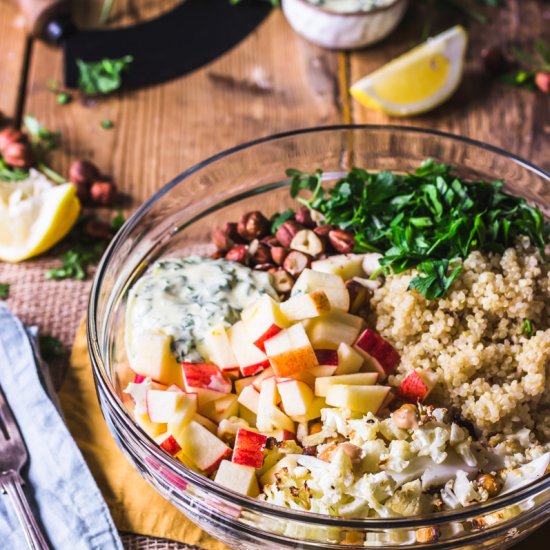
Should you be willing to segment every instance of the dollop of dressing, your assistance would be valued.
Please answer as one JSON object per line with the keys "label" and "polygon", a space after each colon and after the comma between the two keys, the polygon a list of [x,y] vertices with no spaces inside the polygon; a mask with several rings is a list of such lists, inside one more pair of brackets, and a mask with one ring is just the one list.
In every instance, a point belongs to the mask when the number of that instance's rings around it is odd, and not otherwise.
{"label": "dollop of dressing", "polygon": [[387,6],[394,2],[396,0],[306,0],[311,4],[318,6],[337,13],[346,13],[364,11],[370,11],[377,8]]}
{"label": "dollop of dressing", "polygon": [[196,256],[181,259],[166,259],[155,263],[151,271],[139,279],[130,290],[126,315],[125,338],[128,355],[132,358],[134,345],[143,333],[160,332],[172,336],[172,351],[178,361],[201,361],[202,357],[197,349],[208,328],[223,323],[227,325],[237,322],[243,309],[259,300],[262,294],[266,293],[278,300],[277,294],[272,286],[269,273],[255,271],[232,261]]}

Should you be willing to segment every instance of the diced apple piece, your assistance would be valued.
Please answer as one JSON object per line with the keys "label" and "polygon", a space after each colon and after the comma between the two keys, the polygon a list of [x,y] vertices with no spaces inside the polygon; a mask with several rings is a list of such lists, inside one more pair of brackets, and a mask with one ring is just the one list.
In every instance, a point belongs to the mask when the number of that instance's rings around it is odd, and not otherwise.
{"label": "diced apple piece", "polygon": [[276,463],[276,464],[266,471],[260,478],[260,482],[262,486],[276,482],[275,474],[287,467],[288,471],[292,471],[296,468],[297,464],[297,455],[287,455]]}
{"label": "diced apple piece", "polygon": [[269,295],[264,294],[258,302],[243,310],[241,316],[251,342],[259,349],[263,352],[265,352],[264,342],[282,330],[290,325],[289,321],[284,313],[283,313],[279,303],[275,302]]}
{"label": "diced apple piece", "polygon": [[254,468],[225,460],[223,460],[220,464],[214,481],[219,484],[229,489],[247,496],[256,497],[259,495],[259,488],[255,470]]}
{"label": "diced apple piece", "polygon": [[356,254],[342,254],[340,255],[331,256],[325,259],[314,261],[311,266],[312,270],[319,272],[336,275],[340,277],[345,281],[349,280],[356,276],[363,276],[364,272],[362,267],[364,255]]}
{"label": "diced apple piece", "polygon": [[335,311],[323,316],[313,319],[307,328],[307,334],[313,346],[317,349],[330,349],[337,350],[341,343],[343,342],[349,345],[353,344],[356,340],[363,325],[363,319],[354,315],[338,311]]}
{"label": "diced apple piece", "polygon": [[238,403],[242,405],[251,411],[255,414],[259,413],[258,412],[258,408],[260,395],[251,384],[242,390],[238,397]]}
{"label": "diced apple piece", "polygon": [[131,359],[131,368],[139,375],[151,378],[168,386],[174,384],[183,387],[183,382],[181,368],[171,350],[172,337],[161,333],[151,333],[147,332],[140,335],[136,342],[134,355]]}
{"label": "diced apple piece", "polygon": [[239,404],[239,417],[246,421],[250,427],[256,427],[257,423],[257,415],[250,410],[245,406],[241,404]]}
{"label": "diced apple piece", "polygon": [[337,350],[338,360],[338,367],[335,372],[336,375],[351,374],[359,372],[364,363],[364,358],[361,354],[348,344],[344,343],[341,343]]}
{"label": "diced apple piece", "polygon": [[282,403],[285,413],[290,416],[295,415],[305,415],[314,397],[313,391],[311,389],[305,382],[297,380],[291,379],[277,384],[277,389],[282,399]]}
{"label": "diced apple piece", "polygon": [[338,354],[337,350],[331,349],[316,349],[315,352],[317,358],[320,365],[325,365],[338,366]]}
{"label": "diced apple piece", "polygon": [[231,456],[231,449],[222,441],[203,426],[196,421],[192,421],[182,433],[181,441],[178,441],[182,448],[182,452],[205,473],[211,473],[217,468],[221,461]]}
{"label": "diced apple piece", "polygon": [[338,384],[329,387],[326,398],[326,404],[336,407],[347,408],[357,412],[366,413],[370,412],[376,414],[390,390],[389,386],[367,385],[350,385]]}
{"label": "diced apple piece", "polygon": [[175,456],[181,451],[181,447],[174,437],[168,433],[164,433],[154,439],[160,446],[164,450],[173,456]]}
{"label": "diced apple piece", "polygon": [[211,433],[216,434],[217,432],[217,426],[213,421],[198,413],[194,415],[193,420],[198,423],[200,424],[210,431]]}
{"label": "diced apple piece", "polygon": [[229,394],[217,400],[208,403],[201,409],[201,414],[215,422],[219,423],[223,419],[229,418],[238,414],[238,405],[237,396],[234,394]]}
{"label": "diced apple piece", "polygon": [[205,363],[192,363],[184,362],[182,365],[185,387],[188,392],[195,392],[197,388],[202,389],[207,389],[222,393],[229,394],[232,390],[232,383],[219,369],[216,365]]}
{"label": "diced apple piece", "polygon": [[274,405],[262,409],[260,408],[257,417],[257,421],[256,425],[258,430],[264,433],[268,433],[278,429],[285,430],[292,433],[295,433],[295,426],[293,421],[284,413]]}
{"label": "diced apple piece", "polygon": [[261,468],[263,463],[264,451],[267,439],[265,435],[242,428],[237,431],[232,458],[232,462],[255,468]]}
{"label": "diced apple piece", "polygon": [[295,296],[280,304],[281,312],[291,321],[297,321],[317,317],[330,311],[331,305],[325,291],[313,291],[306,294]]}
{"label": "diced apple piece", "polygon": [[331,376],[334,374],[338,367],[332,365],[322,364],[320,366],[314,367],[307,372],[311,375],[312,382],[312,386],[314,383],[314,379],[318,377]]}
{"label": "diced apple piece", "polygon": [[152,422],[165,423],[179,421],[184,417],[189,419],[195,414],[197,406],[197,400],[195,395],[180,392],[153,390],[148,390],[146,396],[147,412]]}
{"label": "diced apple piece", "polygon": [[201,354],[211,362],[218,366],[223,371],[232,370],[239,367],[238,362],[232,350],[227,332],[224,326],[220,324],[207,331],[201,344],[200,349]]}
{"label": "diced apple piece", "polygon": [[250,376],[256,374],[269,365],[269,362],[264,352],[254,345],[243,321],[239,321],[232,326],[228,331],[229,340],[233,351],[243,376]]}
{"label": "diced apple piece", "polygon": [[349,293],[342,278],[336,275],[305,269],[299,276],[294,285],[291,292],[291,296],[296,296],[314,291],[324,291],[328,298],[332,309],[347,311],[349,310],[350,302]]}
{"label": "diced apple piece", "polygon": [[326,403],[325,398],[316,396],[312,401],[308,409],[304,415],[295,415],[290,418],[295,422],[300,423],[304,423],[319,418],[321,415],[321,409],[326,408]]}
{"label": "diced apple piece", "polygon": [[254,376],[251,376],[235,380],[235,391],[237,395],[241,395],[240,394],[244,389],[246,387],[253,384],[254,381],[258,375]]}
{"label": "diced apple piece", "polygon": [[436,380],[432,373],[415,369],[408,374],[403,380],[397,389],[397,396],[407,402],[414,403],[421,402],[425,400],[435,385]]}
{"label": "diced apple piece", "polygon": [[135,415],[135,419],[137,423],[150,437],[155,438],[167,431],[167,424],[163,423],[155,423],[151,421],[146,411],[145,413]]}
{"label": "diced apple piece", "polygon": [[261,389],[264,380],[266,379],[274,376],[274,372],[272,367],[270,366],[260,373],[254,377],[253,376],[254,379],[252,383],[253,387],[259,392]]}
{"label": "diced apple piece", "polygon": [[296,434],[290,431],[283,429],[278,429],[273,431],[265,433],[266,437],[273,437],[278,441],[297,440]]}
{"label": "diced apple piece", "polygon": [[326,397],[329,388],[334,385],[338,384],[353,385],[372,385],[376,384],[378,377],[378,373],[357,373],[353,374],[341,375],[326,377],[320,377],[315,380],[315,395],[317,396]]}
{"label": "diced apple piece", "polygon": [[267,355],[277,377],[291,377],[318,365],[317,359],[312,346],[302,325],[296,324],[282,331],[272,338],[266,341],[265,344]]}
{"label": "diced apple piece", "polygon": [[381,375],[381,380],[385,380],[389,374],[392,374],[400,360],[400,356],[393,346],[372,329],[366,328],[356,341],[355,347]]}

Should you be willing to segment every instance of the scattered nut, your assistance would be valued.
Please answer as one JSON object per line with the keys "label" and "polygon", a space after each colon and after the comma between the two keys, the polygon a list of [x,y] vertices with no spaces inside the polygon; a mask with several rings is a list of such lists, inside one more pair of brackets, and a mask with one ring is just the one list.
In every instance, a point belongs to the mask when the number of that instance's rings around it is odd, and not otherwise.
{"label": "scattered nut", "polygon": [[283,267],[288,273],[294,277],[300,274],[304,269],[308,268],[311,264],[312,258],[306,254],[302,252],[296,251],[291,251],[285,259],[283,263]]}
{"label": "scattered nut", "polygon": [[380,269],[380,259],[383,257],[382,254],[376,253],[368,253],[363,255],[362,268],[367,276],[371,276]]}
{"label": "scattered nut", "polygon": [[327,238],[328,240],[328,234],[334,229],[335,229],[333,225],[328,224],[326,225],[320,225],[314,228],[313,230],[315,234],[322,238]]}
{"label": "scattered nut", "polygon": [[326,462],[330,462],[332,460],[333,456],[336,451],[337,447],[338,446],[336,442],[332,442],[332,443],[327,444],[319,454],[318,452],[318,458]]}
{"label": "scattered nut", "polygon": [[352,462],[356,462],[361,459],[362,449],[354,444],[345,442],[338,445],[338,449],[342,449],[345,454],[349,457]]}
{"label": "scattered nut", "polygon": [[267,245],[265,246],[272,247],[279,246],[279,243],[275,236],[270,235],[260,240],[261,243]]}
{"label": "scattered nut", "polygon": [[364,286],[358,282],[354,280],[348,280],[345,284],[349,294],[350,298],[350,306],[349,311],[352,313],[357,313],[366,307],[369,303],[370,299],[372,295],[372,292]]}
{"label": "scattered nut", "polygon": [[279,246],[273,246],[270,250],[271,256],[276,265],[283,265],[285,259],[289,252],[286,248]]}
{"label": "scattered nut", "polygon": [[226,251],[233,247],[236,244],[242,243],[242,239],[237,232],[237,223],[225,223],[221,226],[213,231],[212,236],[212,240],[214,244],[218,249]]}
{"label": "scattered nut", "polygon": [[236,262],[246,265],[248,261],[248,246],[241,244],[237,244],[226,253],[225,259]]}
{"label": "scattered nut", "polygon": [[490,47],[488,48],[484,48],[481,52],[481,56],[485,71],[495,76],[498,76],[506,72],[510,67],[509,61],[506,57],[501,49],[497,47]]}
{"label": "scattered nut", "polygon": [[99,206],[111,206],[117,201],[117,190],[115,184],[110,181],[95,181],[90,188],[90,196],[92,201]]}
{"label": "scattered nut", "polygon": [[338,229],[334,229],[328,232],[328,237],[331,244],[335,250],[343,254],[351,253],[355,244],[355,239],[354,235],[350,232]]}
{"label": "scattered nut", "polygon": [[34,156],[32,149],[28,144],[19,142],[11,142],[2,149],[2,154],[4,159],[7,164],[13,167],[24,168],[28,168],[33,164]]}
{"label": "scattered nut", "polygon": [[277,292],[281,294],[285,294],[290,292],[294,283],[294,279],[285,271],[282,269],[271,272],[273,286]]}
{"label": "scattered nut", "polygon": [[542,92],[546,94],[550,94],[550,72],[538,72],[535,77],[535,84]]}
{"label": "scattered nut", "polygon": [[217,250],[210,254],[210,258],[215,259],[219,259],[224,258],[224,254],[221,250]]}
{"label": "scattered nut", "polygon": [[416,531],[416,538],[417,542],[422,543],[434,542],[438,540],[441,534],[439,528],[435,527],[427,527],[425,528],[421,528]]}
{"label": "scattered nut", "polygon": [[302,207],[296,212],[295,217],[296,221],[301,224],[308,229],[312,229],[316,227],[316,224],[311,215],[311,210],[305,206]]}
{"label": "scattered nut", "polygon": [[418,425],[418,411],[417,407],[413,404],[404,404],[398,409],[393,412],[391,418],[392,421],[395,426],[400,429],[408,430]]}
{"label": "scattered nut", "polygon": [[93,218],[86,221],[83,227],[83,230],[86,235],[92,238],[96,238],[101,239],[108,241],[112,239],[113,235],[113,231],[112,227],[108,224],[99,220]]}
{"label": "scattered nut", "polygon": [[314,257],[320,255],[324,250],[324,245],[320,238],[311,230],[307,229],[302,229],[293,238],[290,245],[291,249],[306,253]]}
{"label": "scattered nut", "polygon": [[288,220],[279,227],[276,232],[276,237],[282,247],[289,248],[292,240],[297,233],[304,228],[302,225],[292,220]]}
{"label": "scattered nut", "polygon": [[259,211],[253,211],[243,215],[239,221],[237,227],[238,234],[243,238],[248,241],[255,239],[260,239],[268,235],[270,228],[270,224],[266,217]]}
{"label": "scattered nut", "polygon": [[488,494],[490,498],[495,496],[501,491],[502,487],[502,481],[494,476],[488,473],[482,473],[477,476],[476,481],[479,487],[485,490]]}
{"label": "scattered nut", "polygon": [[79,160],[72,163],[69,170],[69,180],[78,188],[78,184],[84,184],[89,187],[94,181],[98,181],[100,178],[100,172],[94,164],[86,160]]}
{"label": "scattered nut", "polygon": [[276,267],[274,264],[270,263],[261,263],[253,266],[253,269],[260,271],[269,271],[273,269],[277,270],[276,269]]}
{"label": "scattered nut", "polygon": [[27,136],[20,131],[15,128],[6,128],[0,132],[0,151],[3,151],[9,144],[14,143],[27,143]]}
{"label": "scattered nut", "polygon": [[[267,245],[260,243],[259,242],[255,248],[255,251],[252,251],[252,246],[250,249],[251,263],[256,264],[263,264],[270,263],[272,259],[271,251]],[[273,264],[270,265],[273,266]]]}
{"label": "scattered nut", "polygon": [[323,425],[322,423],[317,421],[312,423],[309,430],[309,435],[312,435],[318,433],[322,431]]}

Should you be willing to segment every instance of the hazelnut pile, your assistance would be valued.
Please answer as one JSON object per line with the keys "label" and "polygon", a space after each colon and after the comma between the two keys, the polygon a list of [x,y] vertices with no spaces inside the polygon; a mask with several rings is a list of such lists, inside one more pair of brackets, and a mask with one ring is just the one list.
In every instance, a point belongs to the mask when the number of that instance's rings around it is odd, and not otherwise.
{"label": "hazelnut pile", "polygon": [[212,232],[212,242],[216,247],[215,258],[224,258],[260,270],[272,273],[276,290],[283,295],[290,292],[295,278],[315,260],[326,258],[331,255],[351,253],[355,243],[354,234],[329,225],[319,225],[313,220],[310,209],[302,207],[292,217],[281,224],[272,235],[272,224],[261,211],[252,211],[244,214],[238,222],[227,222]]}

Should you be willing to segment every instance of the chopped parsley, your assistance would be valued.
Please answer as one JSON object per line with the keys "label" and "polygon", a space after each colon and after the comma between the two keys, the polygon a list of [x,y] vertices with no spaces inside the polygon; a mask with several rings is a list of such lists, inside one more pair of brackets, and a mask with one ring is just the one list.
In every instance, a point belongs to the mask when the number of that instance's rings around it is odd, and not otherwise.
{"label": "chopped parsley", "polygon": [[72,98],[70,94],[66,92],[60,92],[56,94],[56,100],[59,105],[64,105],[68,104],[71,100]]}
{"label": "chopped parsley", "polygon": [[534,327],[532,321],[528,319],[527,319],[525,320],[524,320],[520,328],[520,329],[522,333],[523,334],[529,338],[534,334]]}
{"label": "chopped parsley", "polygon": [[21,181],[27,179],[29,175],[28,171],[23,169],[9,166],[0,155],[0,180],[7,182],[14,182]]}
{"label": "chopped parsley", "polygon": [[39,335],[39,346],[41,355],[43,359],[47,361],[62,355],[64,350],[64,346],[60,340],[52,336],[48,335]]}
{"label": "chopped parsley", "polygon": [[110,120],[103,120],[100,122],[100,126],[104,129],[111,129],[114,127],[114,123]]}
{"label": "chopped parsley", "polygon": [[[311,174],[295,170],[286,170],[291,180],[291,195],[303,204],[323,214],[325,222],[355,233],[355,252],[378,252],[384,254],[381,263],[384,274],[398,273],[415,267],[420,273],[413,278],[409,288],[415,289],[428,299],[438,298],[445,294],[461,271],[460,259],[466,258],[472,250],[501,253],[515,242],[516,236],[525,235],[539,250],[544,258],[548,231],[541,211],[524,200],[503,192],[503,181],[465,181],[456,174],[451,166],[428,159],[414,173],[398,174],[387,171],[372,173],[355,167],[328,190],[323,186],[323,174],[320,169]],[[308,198],[298,196],[304,189],[312,192]]]}
{"label": "chopped parsley", "polygon": [[295,214],[294,210],[288,209],[281,213],[277,213],[272,216],[270,220],[271,224],[271,230],[272,234],[275,234],[278,228],[284,223],[289,220],[294,218]]}
{"label": "chopped parsley", "polygon": [[9,296],[9,290],[11,285],[8,283],[0,283],[0,300],[4,300],[8,298]]}
{"label": "chopped parsley", "polygon": [[106,58],[99,61],[92,61],[88,62],[78,59],[77,64],[79,72],[79,79],[78,83],[79,87],[84,94],[90,96],[101,94],[108,94],[120,88],[122,84],[122,80],[123,74],[128,68],[133,61],[133,57],[129,54],[120,58],[114,59],[110,59]]}

